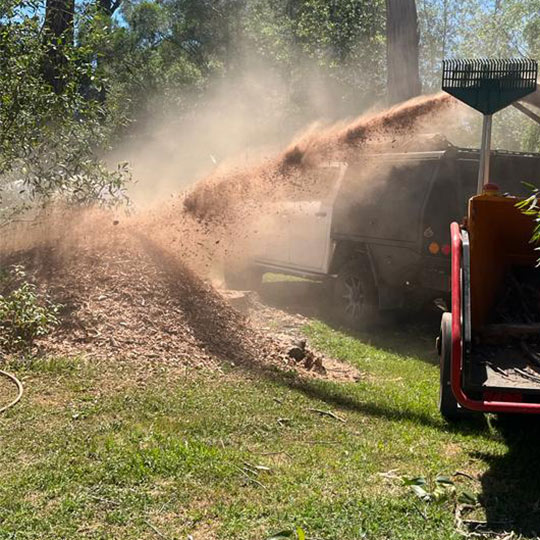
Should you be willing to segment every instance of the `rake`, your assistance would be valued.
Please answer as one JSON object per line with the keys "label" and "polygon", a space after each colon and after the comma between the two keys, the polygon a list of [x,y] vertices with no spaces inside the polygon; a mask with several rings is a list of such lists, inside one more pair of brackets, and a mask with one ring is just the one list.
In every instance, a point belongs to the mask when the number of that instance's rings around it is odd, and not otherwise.
{"label": "rake", "polygon": [[525,58],[523,59],[452,59],[443,61],[443,70],[442,89],[483,114],[483,123],[477,193],[482,193],[484,185],[489,182],[492,115],[511,104],[536,90],[538,67],[537,61]]}

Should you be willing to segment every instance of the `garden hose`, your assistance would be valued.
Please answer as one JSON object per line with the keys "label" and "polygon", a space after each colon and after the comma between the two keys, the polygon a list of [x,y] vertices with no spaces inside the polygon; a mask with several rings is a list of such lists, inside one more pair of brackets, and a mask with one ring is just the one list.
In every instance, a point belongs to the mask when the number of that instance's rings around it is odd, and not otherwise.
{"label": "garden hose", "polygon": [[22,397],[23,393],[23,386],[21,382],[13,375],[0,369],[0,375],[1,375],[7,378],[11,381],[16,385],[18,390],[18,394],[16,398],[6,406],[0,408],[0,413],[4,412],[18,403]]}

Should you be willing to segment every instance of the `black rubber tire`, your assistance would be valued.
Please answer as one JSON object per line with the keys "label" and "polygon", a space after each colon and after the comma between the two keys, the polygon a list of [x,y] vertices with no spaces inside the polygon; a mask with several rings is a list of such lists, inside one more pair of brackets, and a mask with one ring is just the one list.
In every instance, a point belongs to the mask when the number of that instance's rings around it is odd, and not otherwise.
{"label": "black rubber tire", "polygon": [[438,404],[440,413],[446,421],[453,423],[458,421],[465,416],[468,412],[460,407],[451,389],[451,371],[452,317],[451,313],[444,313],[442,316],[440,334],[437,341],[437,347],[439,356],[440,376],[439,395]]}
{"label": "black rubber tire", "polygon": [[333,288],[333,314],[335,319],[349,328],[360,329],[366,328],[377,323],[379,319],[378,295],[372,271],[368,261],[363,258],[354,258],[346,262],[339,270]]}
{"label": "black rubber tire", "polygon": [[223,274],[226,287],[231,290],[257,290],[260,288],[262,281],[263,273],[259,268],[252,266],[243,266],[225,265]]}

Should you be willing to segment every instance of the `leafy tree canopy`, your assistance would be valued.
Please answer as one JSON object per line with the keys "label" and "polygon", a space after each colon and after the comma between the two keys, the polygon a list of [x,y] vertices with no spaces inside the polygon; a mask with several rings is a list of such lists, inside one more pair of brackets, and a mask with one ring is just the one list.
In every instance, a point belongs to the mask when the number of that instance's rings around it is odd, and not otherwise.
{"label": "leafy tree canopy", "polygon": [[[82,203],[117,200],[128,177],[123,167],[109,171],[101,161],[108,151],[150,119],[173,114],[180,119],[203,106],[218,81],[234,84],[244,73],[263,68],[282,83],[281,92],[267,95],[268,112],[283,110],[293,125],[321,116],[336,118],[353,114],[384,99],[386,79],[385,2],[381,0],[145,0],[4,0],[0,6],[0,126],[0,210],[3,220],[33,199],[44,201],[61,196]],[[442,57],[458,56],[540,56],[540,0],[417,0],[420,36],[420,66],[424,91],[439,90]],[[506,147],[539,150],[540,131],[516,113],[509,111],[500,116],[505,128],[496,132],[496,142]],[[46,28],[46,12],[52,17],[56,8],[61,31]],[[314,99],[314,88],[325,88],[325,102]]]}

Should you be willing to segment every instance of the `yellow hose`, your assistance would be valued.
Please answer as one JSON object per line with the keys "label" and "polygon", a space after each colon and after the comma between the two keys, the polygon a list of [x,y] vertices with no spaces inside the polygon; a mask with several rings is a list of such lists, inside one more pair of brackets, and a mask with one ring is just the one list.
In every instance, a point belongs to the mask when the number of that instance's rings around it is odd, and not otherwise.
{"label": "yellow hose", "polygon": [[18,394],[16,398],[6,406],[0,408],[0,413],[4,412],[18,403],[22,397],[23,393],[23,386],[21,382],[13,375],[7,372],[0,370],[0,375],[4,376],[10,380],[16,385],[18,390]]}

